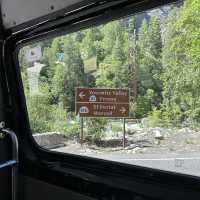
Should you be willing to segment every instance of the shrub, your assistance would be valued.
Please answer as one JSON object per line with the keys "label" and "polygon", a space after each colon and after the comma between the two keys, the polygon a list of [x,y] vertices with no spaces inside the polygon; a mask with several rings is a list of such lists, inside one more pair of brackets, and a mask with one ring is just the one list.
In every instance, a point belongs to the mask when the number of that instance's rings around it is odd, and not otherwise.
{"label": "shrub", "polygon": [[29,96],[27,102],[28,111],[29,115],[30,125],[33,133],[42,133],[47,132],[51,130],[52,115],[53,107],[49,104],[49,100],[48,96],[42,95],[37,95],[33,96]]}
{"label": "shrub", "polygon": [[167,108],[158,109],[154,108],[152,112],[148,115],[147,120],[147,126],[150,127],[179,127],[181,124],[182,118],[182,114],[179,109],[176,108],[178,107],[174,107],[174,109],[169,109],[171,108],[165,109]]}
{"label": "shrub", "polygon": [[87,128],[87,138],[93,142],[101,140],[105,135],[106,125],[107,127],[108,120],[104,118],[96,118],[92,119],[88,119],[86,124]]}
{"label": "shrub", "polygon": [[76,123],[65,124],[67,125],[63,127],[63,132],[65,135],[65,137],[69,138],[78,137],[80,132],[80,126],[78,122],[74,122]]}
{"label": "shrub", "polygon": [[154,109],[150,114],[151,115],[148,115],[146,122],[146,126],[148,127],[152,127],[161,126],[162,122],[161,115],[162,117],[162,113],[161,110]]}
{"label": "shrub", "polygon": [[122,126],[121,126],[118,124],[112,124],[112,131],[116,134],[118,132],[122,132]]}
{"label": "shrub", "polygon": [[[63,108],[62,104],[58,105],[60,106],[55,105],[54,108],[52,124],[52,128],[50,128],[54,131],[59,132],[63,134],[68,138],[75,137],[73,136],[78,136],[78,135],[80,131],[80,126],[78,122],[74,121],[73,120],[74,117],[73,116],[71,113],[66,113],[66,112]],[[70,119],[70,123],[69,121]]]}
{"label": "shrub", "polygon": [[137,101],[135,113],[137,118],[139,118],[146,117],[148,112],[150,112],[152,109],[152,103],[154,96],[154,91],[152,89],[148,89],[146,92],[146,94],[144,96],[140,95],[138,96]]}

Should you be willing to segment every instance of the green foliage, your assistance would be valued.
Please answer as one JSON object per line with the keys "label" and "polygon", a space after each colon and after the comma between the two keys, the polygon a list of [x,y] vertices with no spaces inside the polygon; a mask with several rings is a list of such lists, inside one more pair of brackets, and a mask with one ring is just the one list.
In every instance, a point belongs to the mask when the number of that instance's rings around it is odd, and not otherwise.
{"label": "green foliage", "polygon": [[99,54],[98,50],[97,45],[98,47],[98,41],[102,39],[102,34],[99,28],[97,27],[93,27],[95,28],[91,28],[85,31],[84,30],[85,35],[80,45],[81,49],[82,57],[85,59],[92,58],[90,57],[97,56],[98,58],[98,52]]}
{"label": "green foliage", "polygon": [[149,127],[179,127],[182,120],[181,119],[182,116],[180,111],[178,107],[174,107],[173,110],[167,110],[154,108],[152,112],[148,114],[147,121],[146,125]]}
{"label": "green foliage", "polygon": [[99,65],[99,69],[97,70],[96,81],[96,86],[102,87],[123,88],[128,87],[128,66],[126,60],[126,48],[125,46],[127,42],[126,32],[124,31],[123,30],[120,21],[117,21],[109,23],[108,24],[104,26],[102,30],[104,34],[104,37],[102,42],[103,44],[104,52],[107,53],[104,57],[104,61]]}
{"label": "green foliage", "polygon": [[162,115],[162,114],[161,110],[154,109],[149,115],[146,120],[146,124],[144,124],[148,127],[159,127],[163,125],[162,122],[163,124],[162,117],[161,119]]}
{"label": "green foliage", "polygon": [[117,132],[122,132],[122,126],[118,124],[114,124],[116,123],[112,124],[112,132],[114,132],[114,134],[119,133]]}
{"label": "green foliage", "polygon": [[100,64],[99,68],[97,72],[96,79],[96,86],[100,87],[117,88],[123,88],[127,87],[127,83],[126,74],[128,74],[127,70],[127,66],[120,65],[119,63],[115,62],[114,62],[110,64]]}
{"label": "green foliage", "polygon": [[[114,21],[98,27],[95,27],[65,36],[58,37],[52,40],[40,42],[43,52],[43,58],[40,62],[44,63],[45,66],[40,73],[39,83],[40,85],[40,93],[34,96],[29,95],[29,84],[26,69],[34,63],[27,63],[25,57],[25,51],[35,45],[24,47],[19,56],[22,72],[22,77],[24,85],[31,125],[33,132],[43,132],[56,130],[65,134],[69,137],[78,135],[79,131],[79,125],[68,123],[68,113],[74,113],[75,109],[75,87],[130,88],[131,96],[130,108],[131,116],[142,118],[146,117],[150,126],[178,126],[187,119],[196,123],[200,121],[200,69],[199,65],[200,61],[200,0],[185,0],[183,7],[168,10],[167,19],[161,21],[158,17],[141,15],[140,19],[132,16],[124,19]],[[99,139],[104,136],[105,129],[108,123],[106,119],[87,119],[88,136],[94,140]],[[118,130],[118,126],[113,128]]]}
{"label": "green foliage", "polygon": [[56,67],[55,62],[56,64],[57,58],[57,54],[59,53],[63,53],[63,37],[58,37],[53,40],[48,47],[44,48],[43,55],[43,61],[46,65],[46,68],[45,66],[43,76],[45,76],[50,83],[53,77],[55,73]]}
{"label": "green foliage", "polygon": [[63,132],[65,135],[65,137],[69,138],[78,137],[80,133],[80,124],[76,122],[72,124],[66,124],[64,128],[63,127]]}
{"label": "green foliage", "polygon": [[74,137],[78,137],[78,136],[80,132],[80,124],[75,118],[74,113],[73,113],[68,112],[67,114],[63,108],[63,106],[61,103],[58,105],[54,105],[54,110],[52,114],[52,128],[51,126],[52,131],[57,131],[63,134],[66,138],[70,138],[70,139]]}
{"label": "green foliage", "polygon": [[52,116],[53,107],[48,104],[50,104],[50,100],[48,96],[44,95],[34,95],[36,96],[31,96],[27,97],[27,104],[30,122],[31,128],[34,134],[35,133],[40,133],[47,132],[52,129],[51,128]]}
{"label": "green foliage", "polygon": [[186,119],[188,118],[195,119],[199,119],[200,113],[200,81],[199,83],[200,70],[199,66],[200,60],[200,39],[199,41],[200,33],[200,18],[198,17],[200,13],[200,0],[186,0],[183,7],[178,11],[176,15],[172,15],[168,22],[167,27],[165,34],[165,41],[163,51],[163,73],[162,77],[163,87],[163,95],[164,101],[163,105],[167,113],[169,113],[169,119],[178,118]]}
{"label": "green foliage", "polygon": [[139,71],[140,79],[139,88],[139,92],[141,95],[145,95],[145,94],[148,89],[152,89],[156,93],[155,97],[157,97],[157,99],[161,98],[161,83],[158,77],[160,75],[162,68],[161,58],[162,48],[161,32],[160,28],[159,19],[155,17],[152,17],[149,23],[145,20],[143,22],[141,27],[139,31],[138,41],[139,53]]}
{"label": "green foliage", "polygon": [[62,105],[60,103],[57,107],[57,105],[53,105],[52,117],[51,122],[51,130],[60,132],[61,133],[65,133],[65,128],[66,130],[68,126],[67,122],[67,118],[66,113],[64,110]]}
{"label": "green foliage", "polygon": [[95,118],[93,119],[88,119],[87,122],[87,138],[92,141],[94,142],[98,140],[101,140],[105,135],[105,129],[108,122],[107,119],[103,118]]}
{"label": "green foliage", "polygon": [[55,70],[52,81],[52,91],[55,99],[56,99],[63,104],[64,108],[68,111],[74,111],[75,92],[75,88],[80,86],[84,86],[85,84],[84,70],[84,66],[78,46],[72,36],[67,36],[62,39],[63,44],[64,62],[62,63],[57,64],[57,66],[54,62]]}
{"label": "green foliage", "polygon": [[140,94],[137,99],[136,110],[135,112],[138,119],[139,118],[146,117],[148,114],[150,110],[151,112],[152,108],[153,101],[154,95],[155,95],[153,90],[152,89],[148,89],[146,92],[146,94],[142,96]]}

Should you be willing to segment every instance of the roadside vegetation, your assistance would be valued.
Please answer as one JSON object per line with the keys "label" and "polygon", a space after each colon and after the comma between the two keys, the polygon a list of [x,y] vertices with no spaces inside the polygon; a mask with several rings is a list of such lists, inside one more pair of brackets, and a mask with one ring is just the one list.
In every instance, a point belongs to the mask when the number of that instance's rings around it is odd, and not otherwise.
{"label": "roadside vegetation", "polygon": [[[41,133],[53,131],[57,131],[66,135],[66,137],[78,137],[80,130],[78,117],[74,115],[75,107],[75,87],[130,88],[130,116],[139,119],[146,118],[146,126],[151,127],[163,127],[168,128],[173,127],[190,126],[194,128],[198,127],[200,119],[200,19],[200,0],[186,0],[182,6],[168,6],[157,10],[157,14],[151,12],[147,12],[136,16],[131,16],[96,27],[91,28],[67,35],[58,37],[54,39],[43,41],[31,46],[25,47],[21,50],[19,57],[21,65],[22,74],[31,126],[33,133]],[[25,52],[30,48],[38,45],[42,47],[43,59],[39,62],[45,65],[40,72],[39,81],[39,93],[32,96],[28,79],[27,69],[34,64],[25,62]],[[109,124],[109,120],[100,118],[102,119],[88,119],[85,121],[87,129],[86,132],[86,138],[93,140],[98,140],[102,138]],[[121,127],[115,125],[112,127],[113,131],[120,131]]]}

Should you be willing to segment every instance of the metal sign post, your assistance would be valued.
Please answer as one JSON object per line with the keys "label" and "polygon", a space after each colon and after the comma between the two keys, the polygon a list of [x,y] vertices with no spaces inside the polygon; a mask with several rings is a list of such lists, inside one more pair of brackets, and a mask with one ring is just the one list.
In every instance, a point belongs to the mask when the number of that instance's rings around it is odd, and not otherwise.
{"label": "metal sign post", "polygon": [[83,117],[80,118],[81,122],[81,126],[80,135],[80,139],[81,147],[83,144],[83,137],[84,135],[83,130],[84,120],[83,122]]}
{"label": "metal sign post", "polygon": [[125,122],[125,118],[123,118],[123,148],[125,148],[126,144],[126,135]]}

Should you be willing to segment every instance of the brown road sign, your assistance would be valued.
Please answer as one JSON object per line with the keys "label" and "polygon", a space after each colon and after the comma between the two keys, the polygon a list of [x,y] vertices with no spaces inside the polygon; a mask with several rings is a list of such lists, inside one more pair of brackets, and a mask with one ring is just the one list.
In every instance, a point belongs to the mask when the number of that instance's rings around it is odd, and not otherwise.
{"label": "brown road sign", "polygon": [[125,89],[106,89],[86,88],[77,88],[76,91],[76,114],[80,116],[81,117],[128,117],[129,115],[129,90]]}

